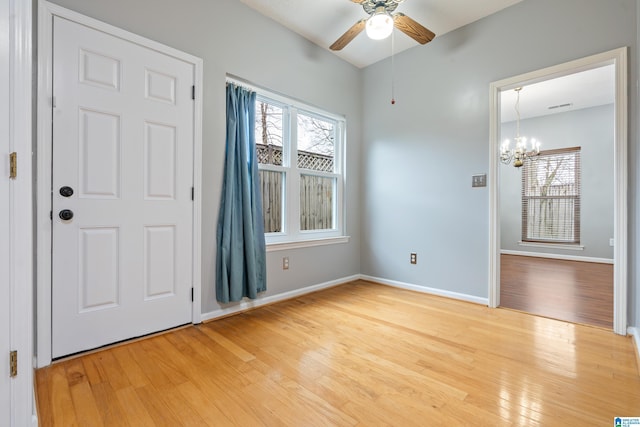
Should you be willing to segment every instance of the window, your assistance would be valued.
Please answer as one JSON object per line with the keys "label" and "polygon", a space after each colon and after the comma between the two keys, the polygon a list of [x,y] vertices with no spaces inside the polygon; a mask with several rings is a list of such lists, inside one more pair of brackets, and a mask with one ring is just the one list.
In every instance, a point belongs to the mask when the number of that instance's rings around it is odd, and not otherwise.
{"label": "window", "polygon": [[341,162],[341,155],[344,127],[343,119],[277,96],[267,96],[258,91],[256,103],[255,135],[261,187],[265,234],[267,243],[292,242],[342,236],[342,206],[343,172]]}
{"label": "window", "polygon": [[523,167],[522,182],[522,240],[529,242],[558,243],[565,244],[580,244],[580,147],[564,149],[541,151],[539,156],[527,158]]}

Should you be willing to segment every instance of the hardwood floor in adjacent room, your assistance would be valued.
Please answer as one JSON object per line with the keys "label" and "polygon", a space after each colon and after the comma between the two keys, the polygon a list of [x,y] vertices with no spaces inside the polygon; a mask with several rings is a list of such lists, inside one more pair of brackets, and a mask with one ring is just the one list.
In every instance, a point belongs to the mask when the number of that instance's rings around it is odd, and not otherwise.
{"label": "hardwood floor in adjacent room", "polygon": [[500,306],[556,319],[602,327],[609,329],[613,329],[613,264],[583,262],[503,254],[501,257]]}
{"label": "hardwood floor in adjacent room", "polygon": [[612,425],[614,416],[640,416],[640,379],[632,340],[605,330],[398,289],[362,281],[358,281],[205,324],[190,327],[63,361],[36,372],[40,426],[328,426],[523,426]]}

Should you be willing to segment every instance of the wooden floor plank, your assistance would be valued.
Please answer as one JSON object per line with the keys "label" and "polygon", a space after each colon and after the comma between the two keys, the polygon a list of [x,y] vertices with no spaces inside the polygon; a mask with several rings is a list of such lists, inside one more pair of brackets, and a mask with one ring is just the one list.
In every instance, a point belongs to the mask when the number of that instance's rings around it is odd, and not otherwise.
{"label": "wooden floor plank", "polygon": [[126,409],[127,417],[130,421],[130,424],[137,427],[152,427],[156,425],[153,419],[147,410],[144,404],[140,399],[134,387],[125,387],[127,388],[122,388],[116,391],[116,396],[120,405]]}
{"label": "wooden floor plank", "polygon": [[57,363],[36,373],[39,416],[42,425],[221,426],[398,426],[439,425],[516,426],[611,425],[613,417],[640,415],[640,380],[632,339],[615,335],[611,331],[387,287],[363,281],[358,281],[209,323],[182,329]]}
{"label": "wooden floor plank", "polygon": [[75,426],[79,425],[77,419],[77,413],[74,407],[73,399],[70,390],[69,385],[64,366],[52,366],[49,378],[51,386],[49,387],[50,393],[49,400],[51,404],[49,411],[51,411],[51,416],[45,416],[44,419],[51,419],[53,425]]}

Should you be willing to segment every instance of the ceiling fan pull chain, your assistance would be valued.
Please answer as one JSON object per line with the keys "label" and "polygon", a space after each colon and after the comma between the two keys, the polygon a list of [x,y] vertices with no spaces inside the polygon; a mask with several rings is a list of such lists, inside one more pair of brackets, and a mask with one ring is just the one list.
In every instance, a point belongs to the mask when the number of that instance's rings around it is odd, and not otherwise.
{"label": "ceiling fan pull chain", "polygon": [[391,60],[392,64],[391,81],[391,104],[395,106],[395,64],[394,49],[395,31],[393,31],[391,35]]}

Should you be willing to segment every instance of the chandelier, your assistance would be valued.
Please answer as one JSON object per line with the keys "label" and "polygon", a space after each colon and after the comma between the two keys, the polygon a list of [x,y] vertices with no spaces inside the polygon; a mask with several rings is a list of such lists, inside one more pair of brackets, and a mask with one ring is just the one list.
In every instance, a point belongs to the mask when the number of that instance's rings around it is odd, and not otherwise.
{"label": "chandelier", "polygon": [[505,164],[510,164],[512,161],[514,167],[519,167],[523,166],[525,159],[532,156],[537,156],[540,151],[540,142],[532,138],[529,142],[526,137],[520,135],[520,113],[519,109],[520,93],[522,86],[514,89],[517,94],[517,99],[515,104],[516,118],[516,135],[514,139],[514,146],[512,147],[511,140],[505,139],[502,143],[500,149],[500,161]]}

